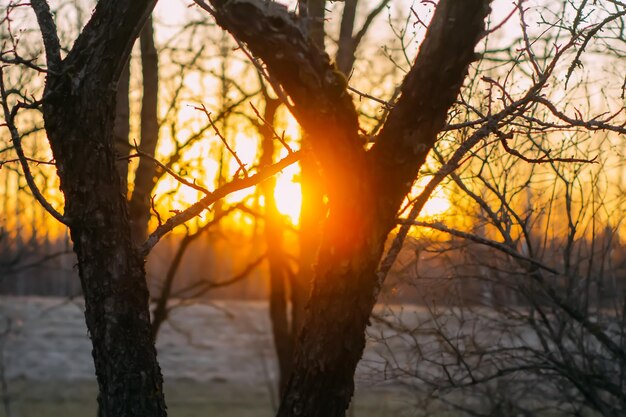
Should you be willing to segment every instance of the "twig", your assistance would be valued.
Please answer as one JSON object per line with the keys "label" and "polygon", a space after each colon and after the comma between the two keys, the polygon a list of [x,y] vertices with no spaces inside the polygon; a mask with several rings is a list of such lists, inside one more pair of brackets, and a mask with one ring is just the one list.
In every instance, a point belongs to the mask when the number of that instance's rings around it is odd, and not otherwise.
{"label": "twig", "polygon": [[350,86],[347,86],[347,89],[357,94],[362,97],[372,100],[384,106],[386,110],[390,110],[393,106],[394,105],[389,102],[381,99],[366,93],[364,93]]}
{"label": "twig", "polygon": [[208,195],[212,193],[206,188],[202,186],[197,184],[195,181],[191,182],[187,180],[178,174],[161,162],[156,158],[149,154],[144,152],[139,149],[135,142],[135,148],[136,154],[133,154],[126,156],[121,157],[120,159],[130,159],[138,157],[146,158],[150,160],[173,177],[179,182],[184,185],[194,189]]}
{"label": "twig", "polygon": [[169,233],[171,230],[198,215],[217,201],[233,192],[254,186],[262,181],[279,172],[286,167],[294,163],[300,159],[302,155],[302,151],[296,151],[288,155],[284,158],[276,163],[267,167],[255,174],[244,178],[237,178],[217,189],[189,207],[173,216],[155,230],[141,246],[138,250],[142,256],[146,256],[165,234]]}
{"label": "twig", "polygon": [[[36,159],[29,157],[25,157],[25,159],[29,162],[31,162],[37,165],[55,165],[55,161],[44,161]],[[10,163],[20,162],[20,158],[14,158],[16,159],[11,159],[0,161],[0,167],[1,169],[3,165]],[[0,124],[0,127],[5,127],[8,125],[4,124]]]}
{"label": "twig", "polygon": [[293,150],[284,139],[284,132],[282,136],[278,134],[274,128],[273,124],[269,123],[262,116],[256,108],[251,102],[250,105],[257,116],[267,127],[271,129],[276,139],[278,139],[281,144],[286,148],[289,153],[293,153]]}
{"label": "twig", "polygon": [[3,67],[0,65],[0,97],[2,101],[2,105],[5,119],[5,126],[9,129],[13,144],[24,173],[27,184],[36,200],[42,205],[43,208],[57,220],[63,224],[68,225],[67,219],[54,208],[44,197],[37,186],[29,166],[21,144],[21,138],[14,122],[14,116],[12,112],[9,108],[7,94],[5,89]]}
{"label": "twig", "polygon": [[525,156],[518,151],[511,148],[508,144],[508,140],[513,139],[514,132],[504,133],[497,131],[495,133],[499,138],[502,145],[506,152],[521,159],[526,162],[534,164],[549,163],[554,162],[577,163],[596,163],[597,156],[592,159],[568,158],[553,158],[549,156],[548,151],[543,157],[534,159],[535,158],[529,158]]}
{"label": "twig", "polygon": [[207,110],[203,103],[200,107],[195,106],[194,109],[202,111],[207,117],[216,134],[220,139],[227,149],[235,159],[239,166],[239,170],[243,172],[245,177],[248,177],[248,172],[246,168],[245,169],[245,164],[241,161],[236,152],[231,148],[226,139],[221,133],[213,121],[211,117],[211,113]]}
{"label": "twig", "polygon": [[157,218],[159,228],[163,223],[162,222],[162,219],[159,212],[158,211],[155,206],[155,199],[156,195],[152,195],[150,200],[151,202],[151,208]]}
{"label": "twig", "polygon": [[598,32],[607,24],[614,20],[616,20],[620,18],[626,14],[626,10],[609,16],[590,29],[586,36],[583,39],[582,43],[577,52],[568,69],[565,79],[565,88],[567,88],[568,83],[573,72],[577,66],[582,66],[580,59],[581,56],[588,44],[594,36]]}

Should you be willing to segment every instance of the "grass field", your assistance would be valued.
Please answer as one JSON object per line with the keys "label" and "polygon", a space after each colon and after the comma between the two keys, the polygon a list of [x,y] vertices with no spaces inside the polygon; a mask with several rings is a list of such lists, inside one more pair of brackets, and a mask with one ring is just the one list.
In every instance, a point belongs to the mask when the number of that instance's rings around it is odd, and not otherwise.
{"label": "grass field", "polygon": [[[213,305],[199,305],[176,310],[159,335],[157,346],[165,381],[166,400],[172,417],[187,417],[219,415],[223,417],[271,417],[276,406],[275,394],[276,376],[274,355],[270,337],[266,304],[251,302],[220,302]],[[91,354],[91,348],[84,322],[82,301],[48,298],[17,298],[1,297],[0,302],[0,325],[9,330],[0,340],[2,363],[1,369],[5,385],[1,392],[0,417],[95,416],[97,392]],[[376,377],[375,362],[364,361],[357,375],[357,395],[351,414],[358,417],[411,415],[410,399],[403,390]],[[366,356],[376,357],[373,347],[369,347]]]}
{"label": "grass field", "polygon": [[[270,417],[274,415],[274,407],[264,387],[246,386],[237,386],[216,382],[199,383],[190,381],[172,380],[166,382],[165,390],[170,417],[205,417],[209,416],[232,417]],[[90,381],[38,381],[14,380],[9,383],[9,416],[7,416],[6,401],[4,407],[0,408],[0,416],[13,417],[45,417],[49,416],[70,417],[96,416],[96,384]],[[412,416],[410,403],[397,394],[383,391],[358,392],[351,415],[358,417]]]}

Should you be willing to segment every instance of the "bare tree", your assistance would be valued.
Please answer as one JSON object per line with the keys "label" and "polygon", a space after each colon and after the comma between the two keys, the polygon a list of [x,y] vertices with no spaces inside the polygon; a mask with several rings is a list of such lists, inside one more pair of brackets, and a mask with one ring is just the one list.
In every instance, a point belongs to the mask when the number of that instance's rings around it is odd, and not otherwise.
{"label": "bare tree", "polygon": [[[8,98],[9,90],[4,83],[4,73],[0,74],[0,88],[5,126],[9,131],[29,188],[35,197],[52,216],[69,227],[78,261],[78,267],[86,305],[86,320],[93,344],[93,354],[100,392],[99,398],[100,412],[104,416],[165,415],[166,411],[162,390],[162,380],[152,337],[144,263],[145,256],[163,236],[177,226],[190,219],[230,192],[253,185],[298,159],[297,153],[261,172],[238,179],[213,192],[184,180],[161,163],[161,168],[181,181],[202,191],[206,196],[187,210],[177,214],[162,224],[138,247],[132,242],[129,218],[123,184],[117,170],[113,139],[116,87],[134,42],[151,12],[155,2],[99,2],[91,18],[68,53],[63,56],[56,26],[46,1],[38,0],[31,3],[39,25],[46,55],[46,67],[40,67],[22,59],[17,64],[29,65],[47,74],[42,100],[29,99],[16,102]],[[21,136],[15,119],[21,109],[42,108],[46,131],[65,198],[64,214],[58,211],[44,197],[34,180],[21,145]]]}
{"label": "bare tree", "polygon": [[279,82],[294,104],[294,113],[311,138],[314,151],[327,179],[329,211],[319,255],[315,279],[297,350],[294,368],[277,415],[343,416],[353,394],[353,376],[364,347],[364,331],[381,284],[376,272],[386,238],[395,224],[395,215],[444,122],[448,110],[458,93],[469,64],[474,58],[474,48],[484,29],[483,19],[488,12],[488,2],[440,2],[415,64],[405,79],[402,89],[403,93],[390,114],[372,149],[366,152],[359,135],[357,115],[347,90],[345,76],[330,64],[328,56],[320,51],[301,31],[296,19],[279,6],[255,1],[230,2],[212,1],[213,7],[200,3],[215,16],[218,23],[227,29],[266,65],[268,72]]}
{"label": "bare tree", "polygon": [[[625,9],[562,3],[562,10],[550,20],[544,18],[542,31],[533,32],[526,23],[533,16],[518,3],[521,42],[532,67],[530,89],[519,87],[512,68],[503,68],[507,77],[496,71],[482,79],[503,95],[505,108],[532,96],[533,105],[507,124],[513,133],[496,134],[497,147],[467,148],[480,130],[453,146],[433,149],[434,159],[440,166],[406,217],[399,220],[402,227],[388,254],[395,260],[397,243],[408,236],[402,233],[415,226],[438,233],[431,244],[411,238],[415,251],[415,260],[404,268],[428,309],[409,317],[397,317],[392,313],[382,322],[389,327],[385,339],[399,341],[387,356],[389,372],[423,394],[423,402],[434,399],[467,415],[533,415],[556,412],[560,415],[584,415],[591,412],[610,417],[624,414],[624,286],[623,251],[620,246],[621,213],[626,202],[615,174],[623,170],[618,149],[623,146],[624,122],[619,87],[598,82],[604,69],[579,77],[576,86],[566,87],[576,65],[593,65],[599,54],[605,66],[618,58],[610,45],[619,44]],[[448,176],[454,214],[444,221],[417,219],[427,196]],[[478,114],[494,114],[495,101],[492,89],[483,97],[469,97],[463,102]],[[580,97],[589,97],[591,87],[603,97],[602,105]],[[533,93],[541,74],[552,82]],[[565,98],[557,103],[548,99],[556,88]],[[579,31],[582,17],[593,15],[595,20]],[[601,39],[592,37],[601,30],[606,33]],[[459,120],[455,127],[463,127],[466,121]],[[566,109],[577,114],[570,118]]]}

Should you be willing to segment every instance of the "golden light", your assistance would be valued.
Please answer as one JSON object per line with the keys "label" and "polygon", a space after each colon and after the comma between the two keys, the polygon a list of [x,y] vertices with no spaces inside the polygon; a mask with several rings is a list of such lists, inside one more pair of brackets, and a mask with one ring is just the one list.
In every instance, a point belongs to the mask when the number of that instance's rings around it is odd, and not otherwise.
{"label": "golden light", "polygon": [[437,217],[444,214],[450,209],[451,205],[449,201],[445,196],[441,190],[437,190],[431,198],[427,202],[424,206],[421,212],[420,217],[432,218]]}
{"label": "golden light", "polygon": [[[450,200],[448,198],[444,189],[439,186],[438,185],[420,212],[419,218],[423,220],[431,220],[445,214],[450,210],[451,206]],[[409,199],[413,199],[419,195],[420,195],[426,185],[431,180],[427,177],[423,177],[422,179],[417,181],[413,187],[409,196]]]}
{"label": "golden light", "polygon": [[300,183],[295,181],[295,179],[299,172],[299,166],[295,165],[292,165],[283,170],[283,172],[276,177],[276,185],[274,193],[277,208],[279,212],[288,217],[292,224],[296,225],[299,221],[302,198],[301,187]]}

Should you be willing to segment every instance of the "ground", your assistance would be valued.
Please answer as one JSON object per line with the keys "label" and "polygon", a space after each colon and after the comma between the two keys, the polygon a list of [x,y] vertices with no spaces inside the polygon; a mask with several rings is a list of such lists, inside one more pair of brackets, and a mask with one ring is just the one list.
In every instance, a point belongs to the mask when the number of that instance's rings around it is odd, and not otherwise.
{"label": "ground", "polygon": [[[212,304],[198,304],[176,309],[159,334],[157,346],[165,381],[165,391],[170,415],[174,417],[204,416],[218,414],[225,417],[271,417],[276,404],[276,373],[266,302],[219,301]],[[95,415],[96,388],[90,343],[84,321],[82,299],[2,297],[0,301],[0,325],[3,330],[10,322],[10,331],[0,339],[3,383],[0,417],[83,416]],[[370,340],[364,359],[357,373],[357,392],[353,415],[358,417],[411,415],[412,399],[399,384],[385,380],[384,369],[377,352],[382,347]]]}

